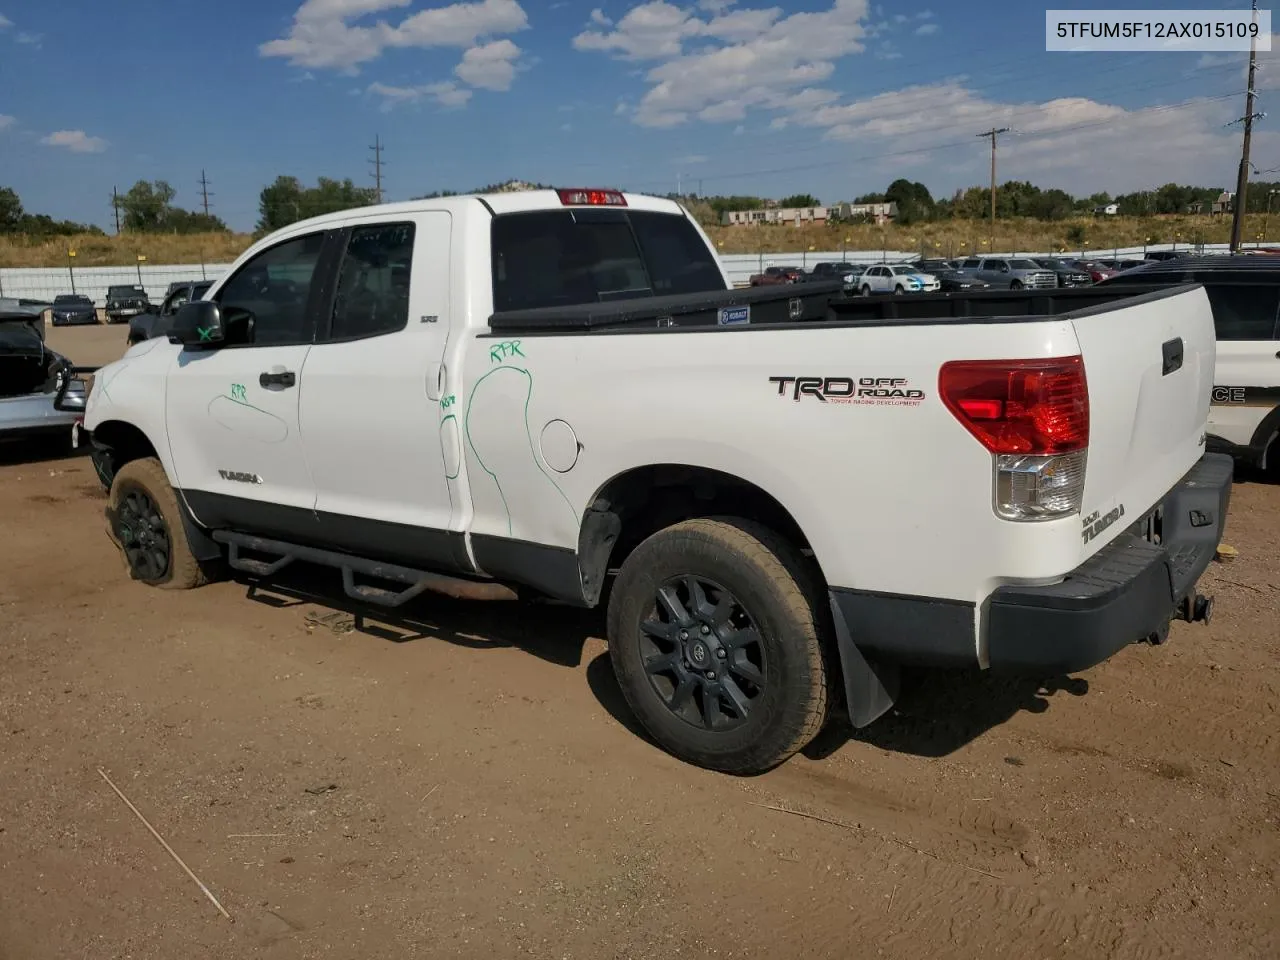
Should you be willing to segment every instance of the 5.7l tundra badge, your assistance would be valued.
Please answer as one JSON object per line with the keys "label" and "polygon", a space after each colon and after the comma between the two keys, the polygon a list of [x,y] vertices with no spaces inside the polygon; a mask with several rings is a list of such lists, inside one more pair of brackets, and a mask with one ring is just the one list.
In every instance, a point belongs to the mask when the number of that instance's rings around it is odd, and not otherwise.
{"label": "5.7l tundra badge", "polygon": [[218,472],[222,479],[230,481],[255,484],[260,484],[264,481],[257,474],[237,471],[231,471],[219,469]]}

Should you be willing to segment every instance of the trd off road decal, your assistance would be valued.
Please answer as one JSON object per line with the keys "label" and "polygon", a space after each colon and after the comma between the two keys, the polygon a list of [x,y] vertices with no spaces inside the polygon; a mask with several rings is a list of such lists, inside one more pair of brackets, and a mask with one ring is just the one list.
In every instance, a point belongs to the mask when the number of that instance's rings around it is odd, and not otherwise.
{"label": "trd off road decal", "polygon": [[888,406],[919,406],[927,394],[923,391],[912,387],[906,378],[890,377],[777,377],[768,377],[769,382],[777,385],[777,396],[797,402],[807,396],[825,403]]}

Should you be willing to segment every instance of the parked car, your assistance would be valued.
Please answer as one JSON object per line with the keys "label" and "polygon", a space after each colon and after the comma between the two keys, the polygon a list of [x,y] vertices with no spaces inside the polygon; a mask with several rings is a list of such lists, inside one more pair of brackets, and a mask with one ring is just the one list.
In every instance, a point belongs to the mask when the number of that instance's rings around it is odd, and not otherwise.
{"label": "parked car", "polygon": [[134,285],[114,285],[108,287],[106,298],[106,317],[109,324],[122,322],[145,311],[151,303],[144,288]]}
{"label": "parked car", "polygon": [[804,272],[801,268],[792,266],[769,266],[763,273],[750,276],[750,286],[761,286],[800,283],[804,278]]}
{"label": "parked car", "polygon": [[1103,262],[1094,260],[1080,261],[1081,265],[1089,274],[1094,283],[1099,283],[1106,279],[1116,275],[1118,271],[1107,266]]}
{"label": "parked car", "polygon": [[1144,259],[1122,258],[1114,258],[1099,261],[1105,266],[1117,273],[1145,265],[1150,262]]}
{"label": "parked car", "polygon": [[[79,428],[85,405],[85,385],[83,380],[70,377],[71,364],[65,357],[49,348],[44,341],[44,317],[28,308],[19,307],[0,309],[0,440],[63,434],[74,444],[79,443]],[[55,407],[55,399],[65,384],[62,408]]]}
{"label": "parked car", "polygon": [[1082,264],[1075,260],[1046,257],[1047,258],[1032,258],[1035,263],[1046,270],[1052,271],[1055,275],[1058,287],[1086,286],[1094,282],[1088,270]]}
{"label": "parked car", "polygon": [[990,288],[990,284],[963,272],[955,267],[952,261],[937,259],[928,259],[915,262],[915,268],[938,279],[940,291],[953,292],[967,290],[984,290]]}
{"label": "parked car", "polygon": [[77,294],[56,295],[50,307],[51,311],[50,323],[54,326],[92,324],[98,324],[97,312],[92,300],[86,296]]}
{"label": "parked car", "polygon": [[804,276],[804,282],[810,282],[831,281],[840,280],[845,291],[852,292],[857,290],[858,281],[865,270],[866,266],[844,261],[839,262],[818,262],[811,271]]}
{"label": "parked car", "polygon": [[1147,251],[1144,255],[1145,260],[1160,261],[1175,259],[1189,255],[1191,251],[1185,250],[1166,250],[1164,251]]}
{"label": "parked car", "polygon": [[859,281],[860,292],[864,295],[870,295],[874,293],[893,293],[898,294],[937,291],[942,287],[938,278],[922,271],[912,264],[871,265],[863,274]]}
{"label": "parked car", "polygon": [[182,305],[192,300],[200,299],[212,284],[212,281],[197,281],[171,284],[165,299],[158,307],[152,306],[142,313],[137,315],[130,320],[127,342],[131,345],[154,337],[166,335],[171,327],[174,318]]}
{"label": "parked car", "polygon": [[[867,324],[841,322],[845,307],[954,307],[952,297],[846,299],[815,284],[781,290],[734,291],[703,230],[673,200],[604,190],[551,190],[442,198],[337,213],[294,223],[255,242],[202,299],[182,306],[168,337],[136,345],[98,373],[85,414],[113,535],[137,581],[183,589],[206,583],[214,560],[259,578],[297,561],[339,568],[349,596],[395,607],[428,590],[475,599],[511,599],[518,592],[587,608],[606,600],[610,658],[625,701],[654,740],[681,758],[719,771],[758,772],[780,763],[816,736],[836,701],[861,728],[891,708],[901,664],[926,662],[1054,676],[1087,668],[1132,642],[1162,636],[1173,616],[1204,621],[1210,606],[1194,587],[1218,546],[1231,488],[1231,459],[1202,453],[1214,344],[1208,300],[1194,288],[1047,314],[1032,310],[1042,297],[1008,298],[999,315]],[[1171,337],[1182,343],[1179,367],[1150,377]],[[947,469],[911,468],[923,451]],[[819,301],[821,319],[806,319],[807,302]]]}
{"label": "parked car", "polygon": [[1102,286],[1123,289],[1135,286],[1203,284],[1213,312],[1217,341],[1215,374],[1207,430],[1210,449],[1226,452],[1243,462],[1259,468],[1280,480],[1280,264],[1268,258],[1249,255],[1214,255],[1154,261],[1107,279]]}
{"label": "parked car", "polygon": [[1057,276],[1029,259],[1004,257],[966,258],[962,263],[962,271],[990,283],[994,288],[1014,289],[1047,289],[1057,287]]}

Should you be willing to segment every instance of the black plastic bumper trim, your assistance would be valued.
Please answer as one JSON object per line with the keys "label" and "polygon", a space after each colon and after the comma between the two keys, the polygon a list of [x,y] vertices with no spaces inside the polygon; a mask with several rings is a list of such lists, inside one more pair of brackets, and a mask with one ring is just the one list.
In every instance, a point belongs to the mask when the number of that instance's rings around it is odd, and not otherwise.
{"label": "black plastic bumper trim", "polygon": [[993,671],[1051,676],[1082,670],[1102,662],[1127,645],[1161,631],[1212,560],[1224,528],[1231,493],[1233,462],[1229,456],[1207,452],[1155,507],[1160,536],[1158,544],[1145,536],[1150,513],[1058,583],[1045,586],[1003,586],[992,593],[987,616],[988,661]]}

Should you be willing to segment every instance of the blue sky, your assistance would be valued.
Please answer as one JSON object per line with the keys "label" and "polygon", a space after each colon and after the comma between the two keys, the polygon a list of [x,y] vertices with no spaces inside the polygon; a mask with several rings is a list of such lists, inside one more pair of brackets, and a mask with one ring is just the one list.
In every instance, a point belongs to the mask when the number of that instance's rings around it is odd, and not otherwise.
{"label": "blue sky", "polygon": [[[386,145],[385,190],[389,199],[516,178],[575,185],[620,185],[637,190],[778,195],[808,190],[827,203],[881,188],[898,175],[924,181],[937,195],[987,179],[988,152],[975,133],[994,124],[1014,128],[1000,143],[1000,175],[1080,192],[1133,190],[1172,180],[1218,185],[1233,182],[1240,128],[1223,126],[1243,112],[1244,54],[1147,53],[1067,54],[1044,51],[1044,6],[1017,0],[876,2],[872,0],[690,0],[686,3],[579,0],[218,0],[0,0],[0,184],[15,187],[29,211],[111,226],[110,192],[144,178],[170,181],[182,206],[196,207],[202,167],[213,190],[212,209],[237,229],[253,227],[259,190],[278,175],[346,177],[371,185],[368,147],[378,135]],[[1253,160],[1260,169],[1280,168],[1280,141],[1267,120],[1256,129]],[[1280,75],[1278,63],[1259,78],[1263,111]],[[1201,4],[1124,4],[1128,8],[1211,7]],[[1057,2],[1058,9],[1098,6]]]}

